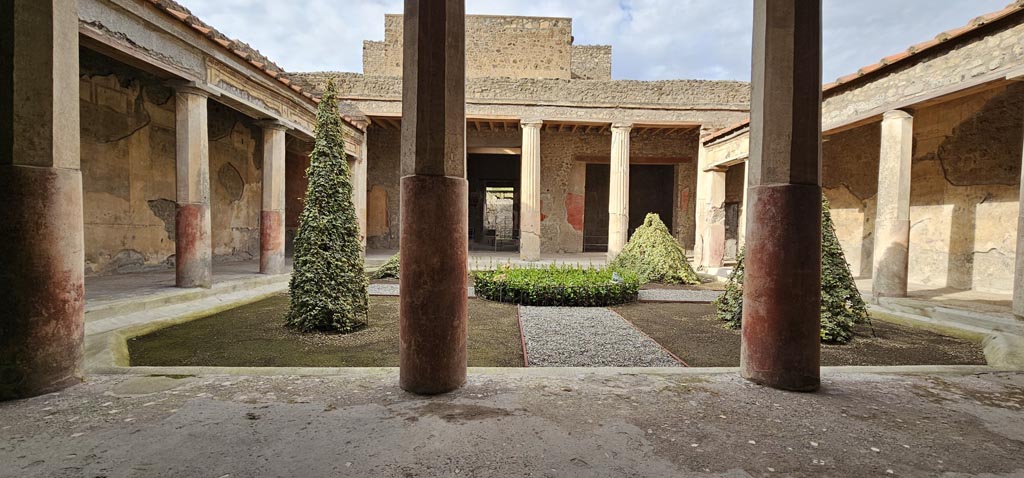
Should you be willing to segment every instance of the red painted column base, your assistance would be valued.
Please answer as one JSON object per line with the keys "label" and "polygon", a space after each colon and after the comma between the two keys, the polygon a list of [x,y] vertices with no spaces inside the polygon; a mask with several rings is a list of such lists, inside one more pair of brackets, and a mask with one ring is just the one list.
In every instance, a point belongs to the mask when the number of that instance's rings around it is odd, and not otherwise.
{"label": "red painted column base", "polygon": [[821,188],[813,185],[786,184],[755,186],[750,189],[750,206],[746,246],[742,328],[741,375],[756,383],[774,388],[797,391],[814,391],[820,386],[820,299],[821,275]]}
{"label": "red painted column base", "polygon": [[284,225],[285,217],[284,211],[275,211],[263,210],[261,214],[260,227],[260,272],[264,274],[282,274],[285,269],[285,229]]}
{"label": "red painted column base", "polygon": [[197,287],[209,288],[212,284],[212,249],[210,232],[211,228],[209,205],[205,204],[179,204],[176,215],[176,287],[188,288]]}
{"label": "red painted column base", "polygon": [[0,204],[4,205],[0,214],[0,312],[0,400],[16,399],[49,393],[81,382],[84,332],[84,239],[82,189],[81,174],[79,170],[0,165]]}
{"label": "red painted column base", "polygon": [[438,394],[458,389],[465,383],[467,370],[467,283],[468,227],[467,218],[468,182],[462,178],[438,176],[408,176],[401,178],[400,292],[400,386],[407,391],[420,394]]}

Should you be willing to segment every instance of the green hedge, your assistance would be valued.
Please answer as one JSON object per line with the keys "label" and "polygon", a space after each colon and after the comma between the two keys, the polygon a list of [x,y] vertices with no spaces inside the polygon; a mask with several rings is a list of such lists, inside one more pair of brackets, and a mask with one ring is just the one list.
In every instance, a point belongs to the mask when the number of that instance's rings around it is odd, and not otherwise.
{"label": "green hedge", "polygon": [[607,306],[637,301],[640,281],[635,273],[603,268],[564,266],[552,266],[540,268],[520,268],[508,266],[492,271],[478,271],[473,274],[476,296],[489,300],[536,306]]}

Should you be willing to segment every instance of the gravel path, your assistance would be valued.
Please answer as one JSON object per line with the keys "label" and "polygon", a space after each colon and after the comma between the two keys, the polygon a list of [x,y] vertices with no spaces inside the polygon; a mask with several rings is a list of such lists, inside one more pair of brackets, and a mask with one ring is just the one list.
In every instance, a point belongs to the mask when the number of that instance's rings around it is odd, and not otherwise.
{"label": "gravel path", "polygon": [[[372,296],[399,296],[399,284],[374,284],[369,284],[368,293]],[[468,287],[468,297],[475,297],[474,287]]]}
{"label": "gravel path", "polygon": [[710,303],[724,293],[723,291],[711,290],[690,290],[668,289],[648,289],[639,291],[639,300],[650,302],[675,302],[698,303]]}
{"label": "gravel path", "polygon": [[682,366],[654,341],[634,328],[617,314],[605,308],[589,307],[533,307],[521,306],[520,313],[530,366],[598,367],[602,366],[617,367],[645,366],[656,367],[674,367]]}

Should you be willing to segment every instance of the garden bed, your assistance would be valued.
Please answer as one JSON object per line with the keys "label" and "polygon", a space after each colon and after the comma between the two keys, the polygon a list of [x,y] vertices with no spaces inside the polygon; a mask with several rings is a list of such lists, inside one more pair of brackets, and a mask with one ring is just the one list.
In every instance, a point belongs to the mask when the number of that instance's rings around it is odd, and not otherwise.
{"label": "garden bed", "polygon": [[[946,336],[920,329],[874,320],[873,329],[866,325],[859,325],[854,329],[855,337],[850,343],[843,345],[822,344],[822,366],[843,366],[860,365],[869,366],[922,365],[986,365],[981,345],[963,339]],[[709,367],[738,366],[740,354],[740,331],[724,329],[722,322],[714,318],[714,306],[706,304],[646,303],[620,306],[613,309],[645,333],[692,367]]]}
{"label": "garden bed", "polygon": [[[193,321],[163,329],[128,341],[132,366],[217,366],[240,367],[389,367],[399,365],[398,297],[370,297],[369,325],[360,331],[346,335],[317,333],[304,333],[285,327],[283,319],[288,307],[289,298],[286,293],[278,296]],[[469,300],[468,360],[469,366],[519,367],[524,365],[516,306],[477,300]]]}
{"label": "garden bed", "polygon": [[477,296],[493,301],[513,303],[522,305],[537,306],[598,307],[636,302],[641,281],[633,273],[603,268],[587,268],[554,265],[540,268],[523,268],[511,267],[490,271],[479,271],[473,274],[474,291]]}

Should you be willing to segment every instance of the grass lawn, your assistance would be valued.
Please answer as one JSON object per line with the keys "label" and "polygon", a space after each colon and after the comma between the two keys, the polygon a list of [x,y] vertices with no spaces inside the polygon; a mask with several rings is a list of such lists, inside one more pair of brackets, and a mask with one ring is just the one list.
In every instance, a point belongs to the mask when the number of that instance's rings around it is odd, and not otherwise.
{"label": "grass lawn", "polygon": [[[714,318],[714,307],[709,304],[643,303],[613,307],[614,310],[691,366],[700,367],[738,366],[740,353],[740,332],[723,328],[721,322]],[[853,365],[986,365],[980,345],[962,339],[941,335],[929,331],[873,320],[874,336],[869,326],[857,326],[855,339],[845,345],[822,344],[822,365],[830,366]]]}
{"label": "grass lawn", "polygon": [[[242,367],[391,367],[399,365],[398,297],[370,297],[369,326],[359,331],[346,335],[314,333],[304,333],[285,327],[283,318],[290,300],[286,293],[281,295],[186,323],[166,328],[128,341],[132,366],[219,366]],[[468,366],[519,367],[524,364],[516,307],[512,305],[469,299]]]}

